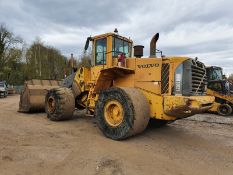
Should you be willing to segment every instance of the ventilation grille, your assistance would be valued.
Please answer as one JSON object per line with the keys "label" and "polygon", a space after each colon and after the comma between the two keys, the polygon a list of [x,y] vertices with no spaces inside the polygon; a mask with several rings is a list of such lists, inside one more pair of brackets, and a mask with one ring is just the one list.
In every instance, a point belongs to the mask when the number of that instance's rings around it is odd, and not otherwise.
{"label": "ventilation grille", "polygon": [[192,60],[192,66],[191,64],[192,72],[192,94],[195,95],[203,95],[205,91],[205,87],[207,83],[206,69],[203,63],[202,63],[198,61]]}
{"label": "ventilation grille", "polygon": [[164,94],[169,92],[169,74],[170,64],[166,63],[165,63],[163,64],[162,65],[161,83],[161,93]]}

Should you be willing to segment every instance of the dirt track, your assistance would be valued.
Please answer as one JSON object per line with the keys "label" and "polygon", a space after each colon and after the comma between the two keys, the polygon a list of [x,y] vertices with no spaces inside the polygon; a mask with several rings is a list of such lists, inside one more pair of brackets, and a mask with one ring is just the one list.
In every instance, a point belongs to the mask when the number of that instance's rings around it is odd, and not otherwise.
{"label": "dirt track", "polygon": [[52,122],[47,119],[45,113],[35,114],[27,114],[17,113],[19,96],[10,96],[5,99],[0,99],[0,175],[32,175],[36,174],[47,175],[79,175],[86,174],[95,175],[104,174],[125,175],[154,174],[163,175],[167,174],[176,175],[205,175],[209,174],[214,175],[233,175],[233,117],[225,119],[217,116],[208,114],[200,115],[187,119],[181,120],[162,128],[156,128],[150,127],[142,134],[123,141],[115,141],[105,138],[99,130],[95,123],[94,119],[90,117],[77,117],[73,120],[64,122]]}

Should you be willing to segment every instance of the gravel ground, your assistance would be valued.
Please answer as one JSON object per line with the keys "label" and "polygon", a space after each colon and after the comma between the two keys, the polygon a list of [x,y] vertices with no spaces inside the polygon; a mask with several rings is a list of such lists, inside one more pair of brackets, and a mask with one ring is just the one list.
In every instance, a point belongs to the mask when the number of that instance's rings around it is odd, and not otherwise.
{"label": "gravel ground", "polygon": [[148,127],[145,132],[141,134],[123,141],[115,141],[105,138],[96,125],[94,117],[82,117],[79,112],[76,112],[75,119],[69,121],[59,122],[53,122],[48,120],[45,113],[33,114],[25,114],[17,112],[19,99],[18,95],[6,97],[6,99],[0,98],[0,175],[83,175],[98,175],[102,174],[107,175],[138,175],[142,174],[175,175],[195,175],[199,174],[212,175],[233,175],[233,116],[226,118],[211,114],[196,115],[186,119],[180,120],[161,128]]}

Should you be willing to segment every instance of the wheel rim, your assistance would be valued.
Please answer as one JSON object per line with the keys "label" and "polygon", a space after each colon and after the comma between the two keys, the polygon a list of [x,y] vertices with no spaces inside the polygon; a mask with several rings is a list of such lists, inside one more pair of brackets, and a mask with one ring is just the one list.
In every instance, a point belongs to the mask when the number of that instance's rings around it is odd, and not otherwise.
{"label": "wheel rim", "polygon": [[47,101],[48,111],[51,113],[55,111],[55,99],[53,97],[49,97]]}
{"label": "wheel rim", "polygon": [[223,106],[220,108],[220,111],[224,114],[228,114],[229,111],[227,107]]}
{"label": "wheel rim", "polygon": [[104,116],[105,120],[110,126],[115,127],[119,126],[122,122],[124,117],[123,112],[123,108],[122,106],[118,101],[114,100],[113,101],[109,101],[105,104],[104,111]]}

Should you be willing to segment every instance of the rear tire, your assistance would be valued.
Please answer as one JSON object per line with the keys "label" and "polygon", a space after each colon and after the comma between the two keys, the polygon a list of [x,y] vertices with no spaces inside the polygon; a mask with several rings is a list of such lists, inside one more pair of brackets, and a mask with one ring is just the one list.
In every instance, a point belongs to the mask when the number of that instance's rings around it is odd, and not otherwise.
{"label": "rear tire", "polygon": [[232,107],[228,104],[223,104],[219,105],[219,107],[217,109],[218,114],[223,116],[227,116],[231,114],[232,112]]}
{"label": "rear tire", "polygon": [[73,115],[73,113],[75,109],[75,100],[71,89],[67,88],[54,88],[56,89],[51,89],[47,94],[45,100],[45,110],[49,119],[53,121],[59,121],[71,119]]}
{"label": "rear tire", "polygon": [[98,126],[105,136],[114,140],[121,140],[126,138],[130,136],[138,134],[144,131],[148,124],[149,120],[149,105],[147,100],[145,96],[138,90],[134,88],[118,88],[114,87],[100,93],[98,101],[95,108],[95,116],[97,120]]}

